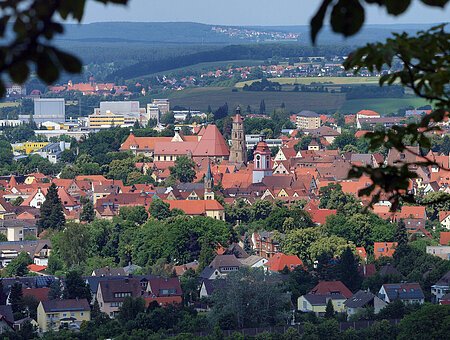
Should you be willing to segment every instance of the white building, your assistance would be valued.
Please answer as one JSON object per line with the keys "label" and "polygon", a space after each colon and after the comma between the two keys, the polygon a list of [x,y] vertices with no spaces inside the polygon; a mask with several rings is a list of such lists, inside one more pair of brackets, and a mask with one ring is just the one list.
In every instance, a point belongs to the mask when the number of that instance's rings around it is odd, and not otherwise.
{"label": "white building", "polygon": [[32,117],[33,121],[38,125],[48,121],[59,123],[65,123],[65,102],[64,98],[34,98],[34,113]]}

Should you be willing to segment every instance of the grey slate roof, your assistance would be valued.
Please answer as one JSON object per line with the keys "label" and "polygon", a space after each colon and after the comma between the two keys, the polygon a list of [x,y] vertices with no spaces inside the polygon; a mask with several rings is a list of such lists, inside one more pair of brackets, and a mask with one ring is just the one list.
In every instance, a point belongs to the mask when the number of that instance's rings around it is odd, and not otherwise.
{"label": "grey slate roof", "polygon": [[314,117],[312,118],[320,117],[316,112],[305,110],[301,111],[298,115],[298,116],[303,117]]}
{"label": "grey slate roof", "polygon": [[337,300],[346,300],[345,296],[341,294],[331,294],[325,295],[309,294],[309,293],[303,296],[311,305],[319,306],[326,305],[328,299]]}
{"label": "grey slate roof", "polygon": [[424,295],[422,289],[418,283],[401,283],[397,284],[384,284],[383,286],[390,301],[397,299],[405,300],[416,299],[424,299]]}
{"label": "grey slate roof", "polygon": [[364,306],[371,301],[372,301],[375,296],[375,295],[370,292],[368,292],[360,290],[356,293],[344,303],[345,306],[351,308],[360,308]]}

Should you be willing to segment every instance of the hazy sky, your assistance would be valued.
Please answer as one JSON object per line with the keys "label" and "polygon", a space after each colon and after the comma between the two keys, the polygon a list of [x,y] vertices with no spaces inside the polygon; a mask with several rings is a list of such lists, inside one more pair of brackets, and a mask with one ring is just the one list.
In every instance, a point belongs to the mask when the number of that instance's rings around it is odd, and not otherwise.
{"label": "hazy sky", "polygon": [[[315,12],[320,2],[319,0],[129,0],[129,4],[125,9],[123,6],[111,5],[106,6],[89,1],[85,14],[84,23],[103,21],[138,21],[142,22],[161,21],[188,21],[212,24],[235,25],[303,25],[308,24],[311,17]],[[422,4],[417,0],[413,0],[414,5],[404,14],[397,18],[389,16],[376,5],[372,5],[366,13],[367,23],[374,24],[399,23],[427,23],[448,22],[450,18],[450,5],[443,9],[433,9]]]}

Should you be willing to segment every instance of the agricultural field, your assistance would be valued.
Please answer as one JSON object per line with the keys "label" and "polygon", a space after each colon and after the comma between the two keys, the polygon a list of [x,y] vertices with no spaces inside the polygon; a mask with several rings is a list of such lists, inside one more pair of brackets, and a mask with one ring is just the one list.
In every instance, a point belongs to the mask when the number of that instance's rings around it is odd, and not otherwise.
{"label": "agricultural field", "polygon": [[398,98],[380,98],[360,99],[346,100],[342,106],[339,111],[343,113],[356,113],[362,109],[366,109],[373,110],[382,114],[387,114],[398,111],[398,109],[405,108],[411,106],[415,108],[431,104],[422,98],[412,97]]}
{"label": "agricultural field", "polygon": [[[277,82],[283,85],[309,85],[312,83],[329,83],[337,85],[351,85],[374,84],[378,84],[379,77],[312,77],[290,78],[282,78],[268,78],[268,80],[273,82]],[[258,80],[251,80],[249,81],[240,82],[235,85],[236,88],[243,88],[246,84],[249,85]]]}
{"label": "agricultural field", "polygon": [[231,87],[207,87],[205,88],[194,88],[173,92],[168,95],[172,107],[177,105],[192,109],[207,110],[209,104],[213,110],[227,102],[230,110],[240,105],[244,111],[249,104],[252,110],[258,113],[261,100],[265,100],[266,112],[270,112],[279,107],[284,103],[286,110],[292,112],[297,112],[303,110],[314,110],[320,112],[334,112],[340,108],[345,102],[345,94],[335,93],[288,92],[247,92],[241,91],[233,92]]}

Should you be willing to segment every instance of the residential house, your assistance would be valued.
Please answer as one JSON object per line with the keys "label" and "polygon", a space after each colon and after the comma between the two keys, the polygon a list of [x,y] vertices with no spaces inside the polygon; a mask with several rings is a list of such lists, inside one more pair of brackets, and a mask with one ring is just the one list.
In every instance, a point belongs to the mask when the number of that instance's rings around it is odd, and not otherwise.
{"label": "residential house", "polygon": [[378,314],[380,310],[384,308],[388,304],[375,295],[368,291],[360,290],[347,300],[344,302],[346,312],[349,317],[358,313],[362,311],[367,308],[373,308],[374,314]]}
{"label": "residential house", "polygon": [[241,262],[237,259],[235,255],[217,255],[214,259],[209,266],[205,267],[200,275],[201,279],[213,279],[222,278],[229,274],[229,273],[237,271],[243,266]]}
{"label": "residential house", "polygon": [[433,296],[433,302],[438,303],[440,303],[441,299],[447,294],[450,293],[450,271],[440,278],[438,282],[437,282],[432,286],[431,287],[431,293]]}
{"label": "residential house", "polygon": [[240,258],[239,260],[242,264],[244,266],[254,268],[259,268],[264,267],[269,260],[266,259],[266,258],[256,255],[251,255],[246,258]]}
{"label": "residential house", "polygon": [[48,264],[48,260],[51,250],[51,242],[48,240],[35,240],[33,241],[26,241],[4,242],[0,242],[0,266],[3,267],[7,266],[8,264],[22,252],[26,252],[33,260],[33,264],[47,266]]}
{"label": "residential house", "polygon": [[382,256],[387,257],[392,257],[394,253],[397,246],[397,242],[374,242],[374,253],[375,259],[377,259]]}
{"label": "residential house", "polygon": [[82,322],[85,321],[90,321],[91,317],[91,311],[89,303],[86,299],[70,299],[66,300],[55,300],[41,301],[38,306],[37,311],[37,321],[39,325],[39,332],[56,331],[60,329],[60,328],[79,329]]}
{"label": "residential house", "polygon": [[421,287],[419,283],[395,283],[393,284],[383,284],[378,293],[378,297],[387,303],[390,303],[398,299],[402,301],[405,304],[423,304],[425,298]]}
{"label": "residential house", "polygon": [[329,300],[331,300],[335,312],[340,313],[345,312],[345,306],[344,304],[347,299],[343,295],[339,294],[331,295],[320,295],[312,294],[308,293],[308,294],[303,295],[298,298],[297,307],[299,311],[304,312],[309,312],[313,313],[317,316],[322,316],[325,314],[327,305]]}
{"label": "residential house", "polygon": [[294,270],[296,267],[303,266],[303,262],[302,261],[298,256],[294,255],[288,255],[281,253],[277,253],[269,259],[267,263],[264,264],[265,268],[269,271],[274,272],[278,272],[283,270],[286,268],[290,271]]}
{"label": "residential house", "polygon": [[435,256],[439,257],[442,259],[446,260],[450,260],[450,245],[446,246],[427,246],[426,249],[426,253]]}
{"label": "residential house", "polygon": [[15,331],[14,330],[13,326],[14,322],[14,318],[12,310],[11,305],[1,305],[0,308],[0,334],[7,332]]}
{"label": "residential house", "polygon": [[113,318],[119,313],[119,309],[122,305],[125,298],[128,297],[140,297],[142,294],[142,288],[139,280],[135,278],[124,278],[120,280],[106,280],[98,282],[98,286],[96,298],[99,304],[100,310]]}
{"label": "residential house", "polygon": [[199,294],[200,298],[205,298],[209,297],[213,294],[216,289],[222,289],[225,285],[225,279],[223,278],[219,278],[214,280],[208,279],[203,279],[202,282]]}
{"label": "residential house", "polygon": [[154,302],[161,306],[166,306],[172,304],[181,304],[183,295],[179,278],[175,277],[176,278],[154,278],[149,280],[146,292],[147,294],[144,299],[145,299],[147,305]]}
{"label": "residential house", "polygon": [[450,245],[450,232],[441,232],[440,235],[440,239],[439,244],[443,246],[447,246]]}
{"label": "residential house", "polygon": [[271,258],[275,254],[279,252],[279,241],[274,239],[274,232],[261,231],[259,232],[254,232],[251,238],[254,251],[256,255],[263,257],[267,259]]}
{"label": "residential house", "polygon": [[225,210],[223,206],[219,202],[215,200],[194,200],[190,201],[186,200],[166,200],[164,201],[170,205],[170,210],[179,209],[183,211],[186,215],[193,216],[204,216],[213,218],[219,220],[225,220]]}

